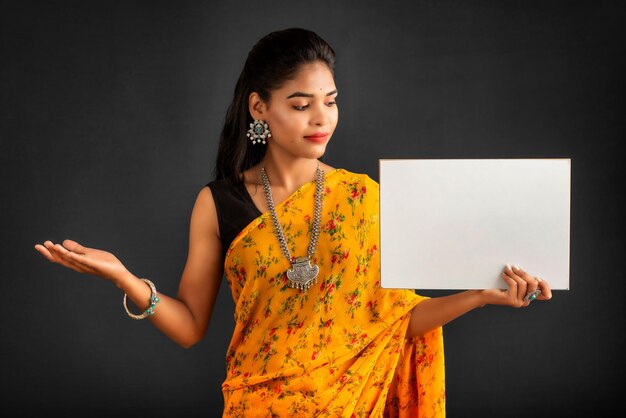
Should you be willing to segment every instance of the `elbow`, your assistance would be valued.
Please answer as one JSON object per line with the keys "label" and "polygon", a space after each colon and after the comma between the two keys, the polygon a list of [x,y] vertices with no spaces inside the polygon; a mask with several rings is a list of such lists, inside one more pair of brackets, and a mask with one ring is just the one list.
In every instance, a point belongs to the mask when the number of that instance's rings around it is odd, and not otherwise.
{"label": "elbow", "polygon": [[178,345],[183,348],[188,349],[194,346],[202,340],[203,336],[204,335],[195,335],[192,337],[177,341]]}
{"label": "elbow", "polygon": [[197,342],[178,342],[179,346],[185,349],[188,349],[194,346]]}

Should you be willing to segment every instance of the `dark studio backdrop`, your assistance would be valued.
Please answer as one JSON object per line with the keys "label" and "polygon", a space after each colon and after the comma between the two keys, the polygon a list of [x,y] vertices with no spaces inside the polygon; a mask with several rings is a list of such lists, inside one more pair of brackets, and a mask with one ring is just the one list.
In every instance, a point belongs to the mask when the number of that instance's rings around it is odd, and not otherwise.
{"label": "dark studio backdrop", "polygon": [[[133,321],[123,312],[121,291],[109,282],[48,263],[34,249],[34,244],[67,239],[113,252],[136,275],[153,279],[159,291],[175,297],[187,254],[190,213],[197,193],[212,177],[219,133],[238,76],[251,46],[267,32],[297,26],[317,31],[338,53],[336,75],[340,120],[324,159],[331,165],[365,173],[378,180],[378,158],[572,158],[570,291],[555,291],[553,301],[519,309],[491,306],[471,312],[444,327],[448,408],[449,417],[609,416],[624,409],[616,384],[624,381],[624,209],[621,144],[624,140],[624,14],[619,2],[395,1],[219,1],[123,1],[58,2],[3,1],[1,8],[1,142],[0,151],[1,301],[0,306],[1,408],[15,416],[36,416],[56,412],[66,416],[221,416],[226,349],[234,326],[232,297],[224,279],[207,336],[188,351],[176,345],[146,321]],[[420,292],[433,297],[450,293]]]}

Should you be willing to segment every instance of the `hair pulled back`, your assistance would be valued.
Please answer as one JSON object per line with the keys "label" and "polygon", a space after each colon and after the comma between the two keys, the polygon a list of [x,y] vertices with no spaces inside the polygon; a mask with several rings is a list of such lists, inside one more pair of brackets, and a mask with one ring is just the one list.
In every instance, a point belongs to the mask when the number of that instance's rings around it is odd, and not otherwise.
{"label": "hair pulled back", "polygon": [[253,145],[246,135],[248,129],[253,120],[249,112],[249,95],[253,92],[257,92],[263,101],[268,102],[272,91],[281,87],[284,82],[293,78],[302,65],[318,61],[324,62],[334,75],[335,54],[330,45],[314,32],[300,28],[290,28],[272,32],[260,39],[249,52],[242,71],[235,86],[233,99],[228,108],[224,124],[221,132],[214,175],[216,179],[230,178],[238,182],[242,172],[262,160],[266,150],[266,146]]}

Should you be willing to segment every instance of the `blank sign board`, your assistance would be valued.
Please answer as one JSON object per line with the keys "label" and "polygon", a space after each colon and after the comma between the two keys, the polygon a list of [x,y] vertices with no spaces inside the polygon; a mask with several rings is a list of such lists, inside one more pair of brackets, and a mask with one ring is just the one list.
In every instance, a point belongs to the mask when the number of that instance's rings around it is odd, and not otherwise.
{"label": "blank sign board", "polygon": [[381,286],[385,288],[420,289],[479,289],[508,287],[500,276],[505,264],[517,265],[532,275],[546,279],[554,290],[569,289],[570,195],[571,160],[567,158],[545,159],[379,159]]}

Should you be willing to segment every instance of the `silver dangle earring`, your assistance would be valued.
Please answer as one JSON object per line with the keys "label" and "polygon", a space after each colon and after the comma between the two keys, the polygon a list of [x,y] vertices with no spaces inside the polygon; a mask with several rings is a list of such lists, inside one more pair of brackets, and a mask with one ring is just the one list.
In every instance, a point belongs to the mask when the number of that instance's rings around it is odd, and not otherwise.
{"label": "silver dangle earring", "polygon": [[247,135],[251,140],[253,144],[260,143],[266,144],[266,139],[272,136],[268,126],[266,122],[262,120],[255,120],[254,123],[250,123],[250,129],[248,129]]}

